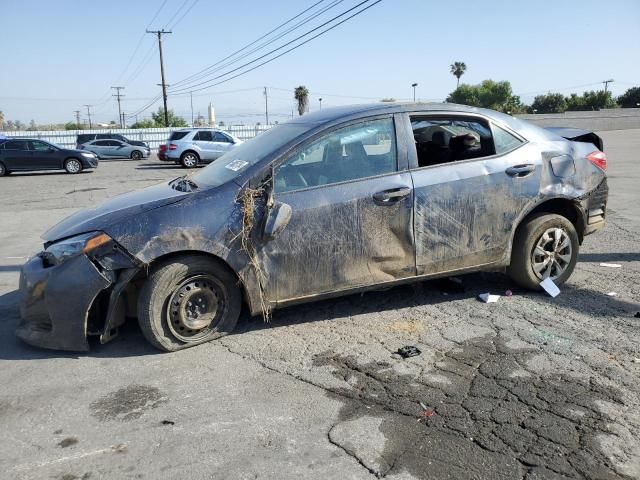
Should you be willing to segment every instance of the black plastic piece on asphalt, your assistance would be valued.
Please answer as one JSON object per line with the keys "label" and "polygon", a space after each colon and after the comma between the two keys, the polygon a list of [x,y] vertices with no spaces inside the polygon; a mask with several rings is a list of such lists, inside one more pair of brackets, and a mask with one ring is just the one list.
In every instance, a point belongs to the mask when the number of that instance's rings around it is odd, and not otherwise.
{"label": "black plastic piece on asphalt", "polygon": [[637,313],[633,316],[636,318],[640,318],[640,312],[635,312]]}
{"label": "black plastic piece on asphalt", "polygon": [[406,359],[407,358],[420,355],[422,353],[421,352],[417,347],[413,346],[405,346],[398,349],[397,354]]}

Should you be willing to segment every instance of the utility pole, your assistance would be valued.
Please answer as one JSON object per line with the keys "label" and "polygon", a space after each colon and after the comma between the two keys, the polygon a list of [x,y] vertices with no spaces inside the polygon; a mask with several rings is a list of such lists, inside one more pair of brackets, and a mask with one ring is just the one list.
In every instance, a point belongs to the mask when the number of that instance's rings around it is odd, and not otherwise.
{"label": "utility pole", "polygon": [[192,91],[190,91],[190,96],[191,114],[191,125],[193,128],[194,124],[194,119],[193,104],[193,100]]}
{"label": "utility pole", "polygon": [[265,109],[266,125],[269,125],[268,105],[268,98],[267,87],[264,87],[265,105]]}
{"label": "utility pole", "polygon": [[124,89],[126,87],[118,86],[112,86],[111,89],[115,89],[117,93],[111,96],[113,96],[117,98],[119,113],[120,126],[123,128],[123,115],[121,109],[121,97],[125,95],[120,93],[120,90]]}
{"label": "utility pole", "polygon": [[89,127],[91,130],[92,126],[91,119],[90,108],[93,106],[91,105],[84,105],[87,109],[88,120],[89,124]]}
{"label": "utility pole", "polygon": [[418,83],[414,83],[411,85],[413,88],[413,101],[415,104],[416,98],[416,88],[418,85]]}
{"label": "utility pole", "polygon": [[75,110],[74,112],[76,116],[76,122],[77,120],[76,126],[77,124],[77,129],[80,129],[80,110]]}
{"label": "utility pole", "polygon": [[161,73],[161,83],[163,95],[165,127],[169,127],[168,115],[167,102],[167,95],[166,90],[167,84],[165,83],[164,66],[163,58],[162,41],[162,35],[173,33],[170,31],[166,31],[163,29],[154,31],[146,30],[147,33],[152,33],[157,35],[159,48],[160,65]]}
{"label": "utility pole", "polygon": [[122,128],[126,128],[125,116],[125,112],[122,112],[121,115],[121,126]]}
{"label": "utility pole", "polygon": [[613,83],[614,81],[613,79],[609,79],[602,82],[605,86],[604,91],[606,95],[608,89],[608,85],[609,83]]}
{"label": "utility pole", "polygon": [[323,100],[320,96],[319,101],[319,110],[323,109],[322,108],[322,100]]}

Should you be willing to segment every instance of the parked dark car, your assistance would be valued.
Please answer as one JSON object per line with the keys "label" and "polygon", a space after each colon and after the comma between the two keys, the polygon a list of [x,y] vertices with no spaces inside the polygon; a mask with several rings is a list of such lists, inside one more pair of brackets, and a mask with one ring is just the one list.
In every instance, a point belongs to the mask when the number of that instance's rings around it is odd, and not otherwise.
{"label": "parked dark car", "polygon": [[84,134],[78,134],[77,137],[76,144],[77,148],[80,148],[80,145],[85,144],[94,140],[111,140],[109,139],[118,140],[127,143],[131,145],[143,147],[149,150],[149,145],[145,142],[128,139],[128,138],[120,134],[114,133],[88,133]]}
{"label": "parked dark car", "polygon": [[505,271],[521,286],[536,290],[547,277],[561,285],[572,274],[583,238],[604,226],[608,193],[605,154],[591,142],[572,141],[528,123],[497,112],[450,104],[378,104],[325,109],[281,124],[229,151],[204,169],[146,189],[113,198],[97,208],[77,212],[44,234],[44,250],[23,265],[20,282],[22,320],[16,334],[30,344],[59,349],[88,350],[88,334],[108,342],[127,316],[137,316],[143,335],[158,349],[173,351],[215,339],[234,330],[244,301],[250,313],[268,315],[272,308],[442,276],[478,271]]}
{"label": "parked dark car", "polygon": [[62,148],[58,146],[39,139],[17,138],[0,140],[0,177],[14,172],[25,171],[50,170],[58,170],[63,169],[72,174],[79,173],[84,170],[89,170],[98,167],[98,159],[96,155],[90,152]]}

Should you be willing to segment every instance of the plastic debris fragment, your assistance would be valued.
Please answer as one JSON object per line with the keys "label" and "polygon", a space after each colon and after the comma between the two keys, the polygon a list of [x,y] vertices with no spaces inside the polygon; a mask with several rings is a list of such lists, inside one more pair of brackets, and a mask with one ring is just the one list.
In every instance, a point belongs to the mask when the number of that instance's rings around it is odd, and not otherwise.
{"label": "plastic debris fragment", "polygon": [[478,295],[478,299],[484,302],[485,303],[493,303],[497,302],[500,297],[500,295],[496,295],[488,293],[483,293]]}
{"label": "plastic debris fragment", "polygon": [[540,285],[550,296],[555,298],[555,297],[559,295],[560,291],[560,290],[551,278],[547,278],[540,282]]}

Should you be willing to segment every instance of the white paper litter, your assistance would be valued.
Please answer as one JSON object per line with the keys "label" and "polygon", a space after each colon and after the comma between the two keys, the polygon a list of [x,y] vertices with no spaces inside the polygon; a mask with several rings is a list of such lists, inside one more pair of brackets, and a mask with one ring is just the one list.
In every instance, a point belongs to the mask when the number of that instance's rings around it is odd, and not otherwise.
{"label": "white paper litter", "polygon": [[615,292],[609,292],[605,295],[609,296],[613,296],[611,297],[617,296],[617,293]]}
{"label": "white paper litter", "polygon": [[479,299],[486,303],[493,303],[497,302],[500,297],[500,295],[495,295],[488,293],[483,293],[478,295]]}
{"label": "white paper litter", "polygon": [[608,263],[603,263],[605,262],[598,264],[603,267],[616,268],[621,268],[621,266],[620,264]]}
{"label": "white paper litter", "polygon": [[235,172],[239,171],[247,165],[248,165],[248,162],[243,160],[237,159],[236,159],[231,162],[224,167]]}
{"label": "white paper litter", "polygon": [[540,285],[550,296],[555,298],[555,297],[559,295],[560,291],[560,290],[551,279],[552,278],[547,278],[540,282]]}

